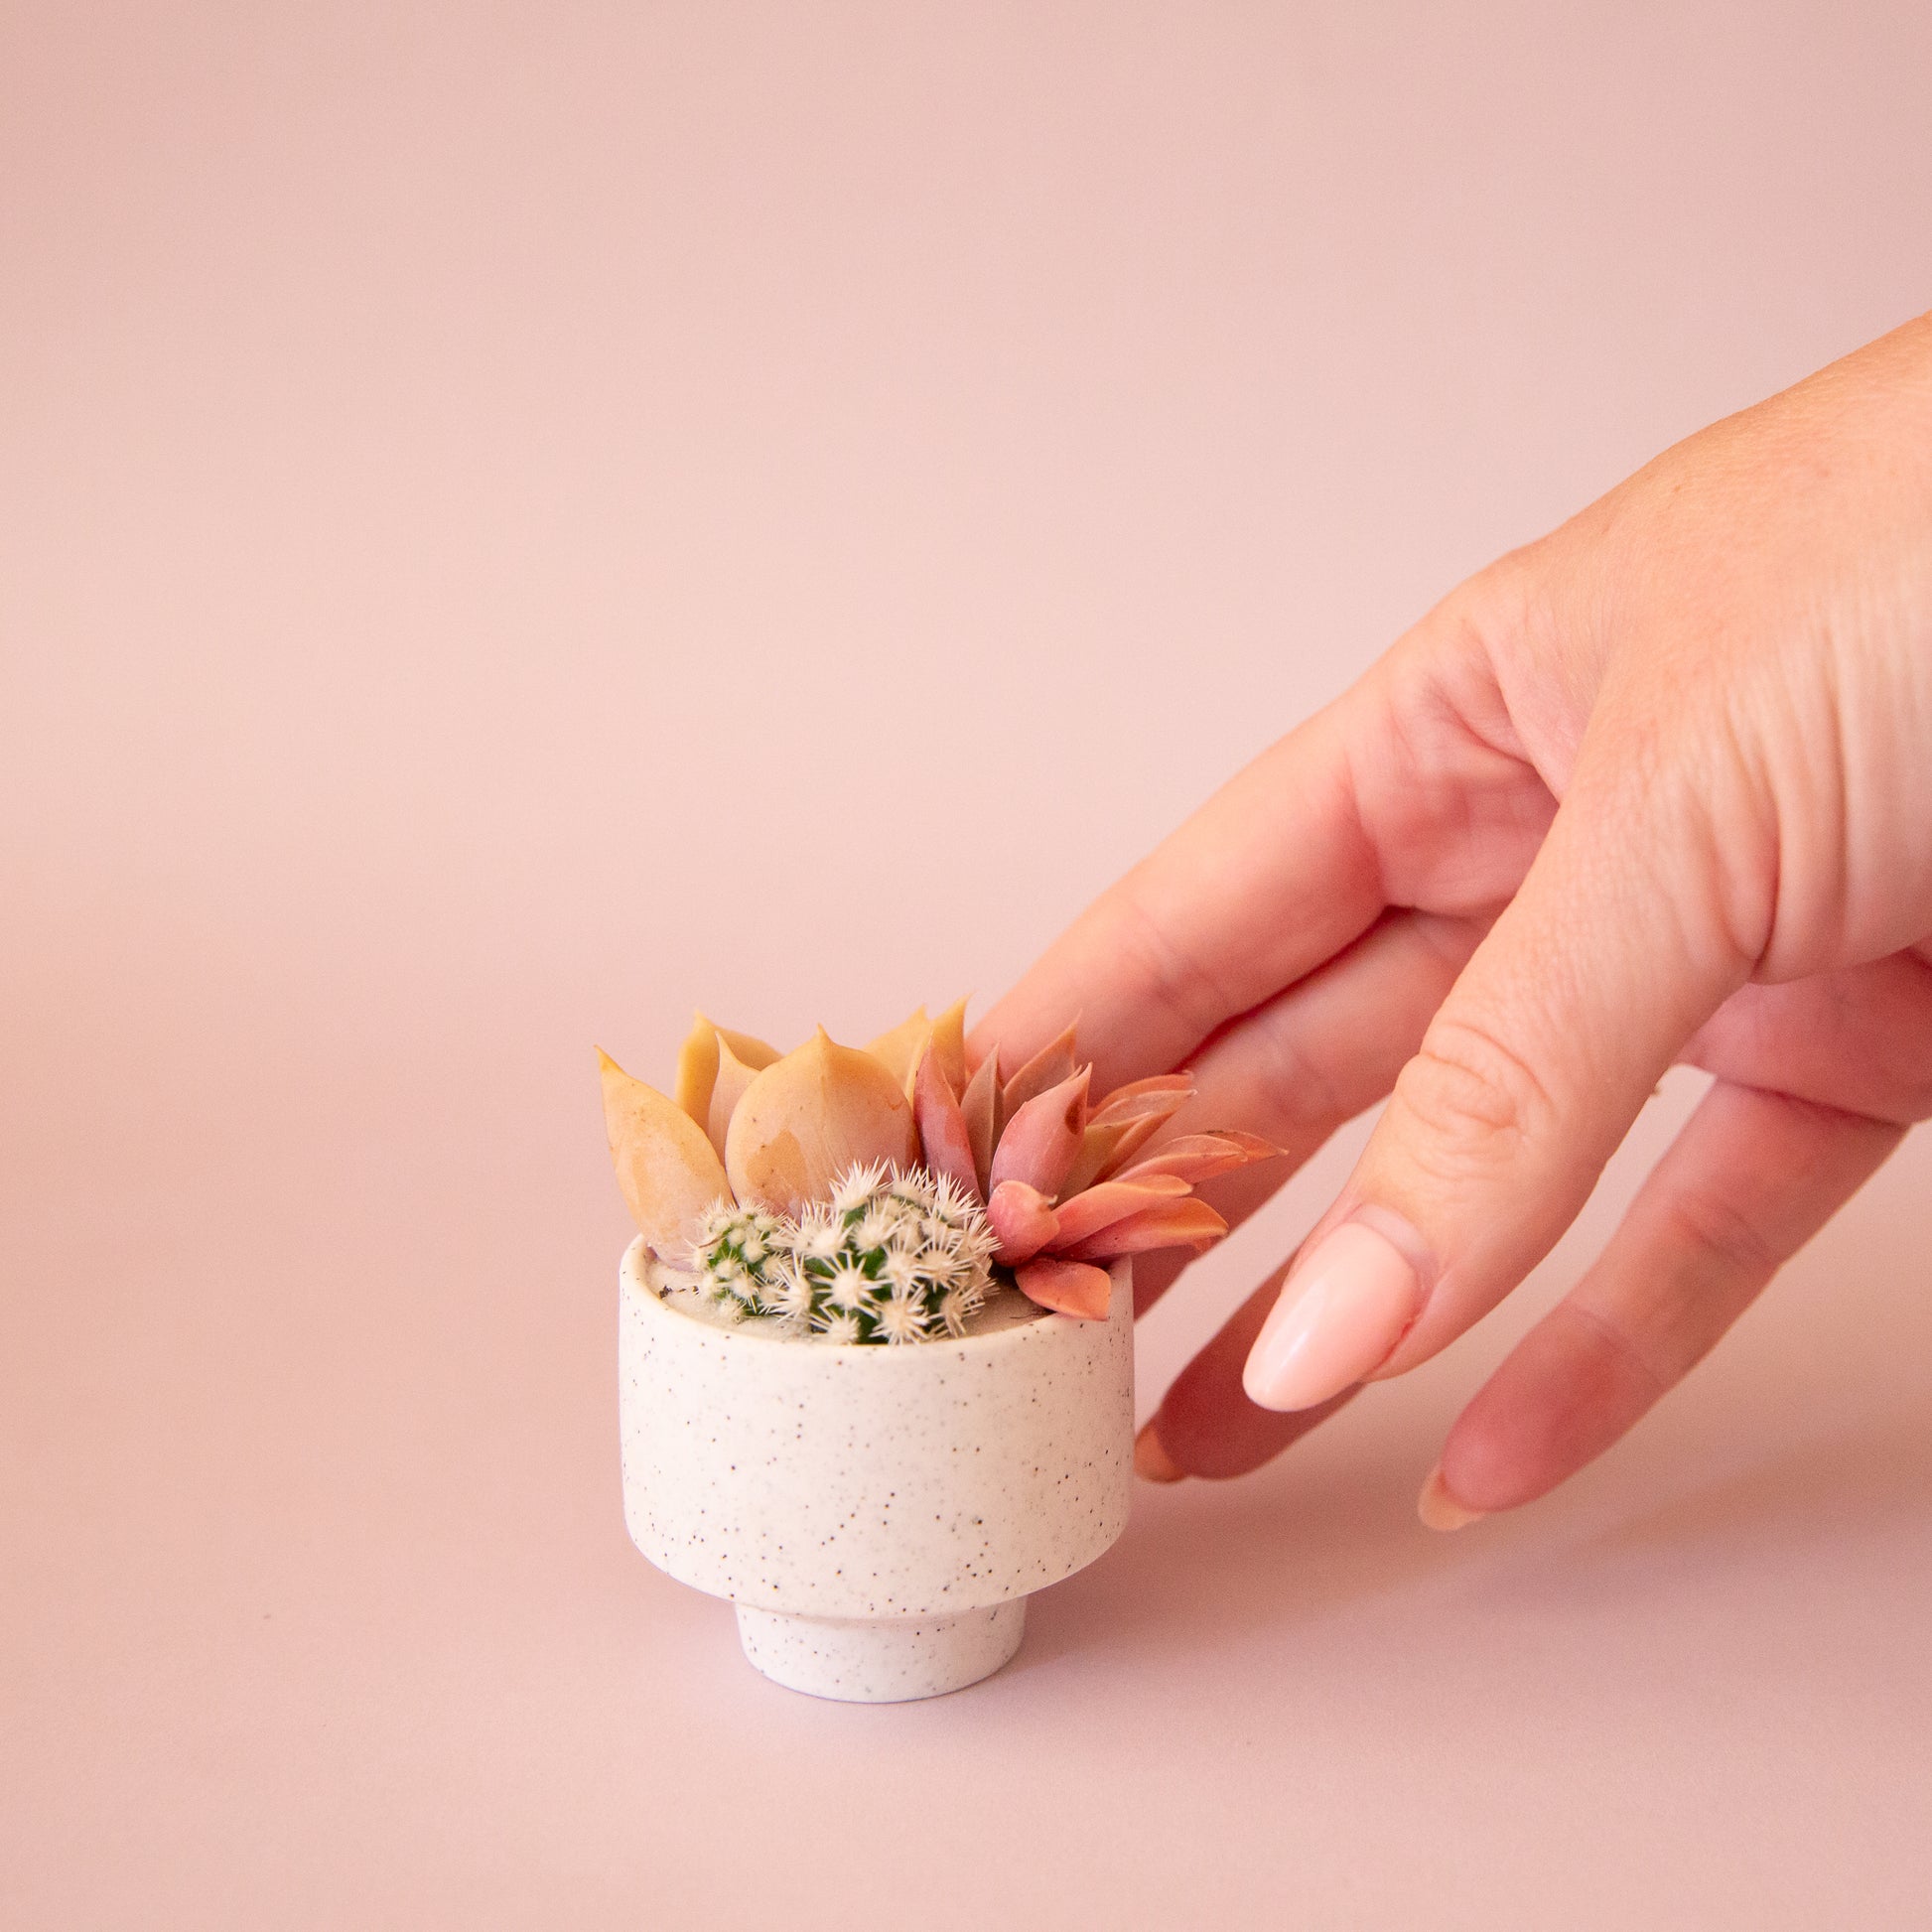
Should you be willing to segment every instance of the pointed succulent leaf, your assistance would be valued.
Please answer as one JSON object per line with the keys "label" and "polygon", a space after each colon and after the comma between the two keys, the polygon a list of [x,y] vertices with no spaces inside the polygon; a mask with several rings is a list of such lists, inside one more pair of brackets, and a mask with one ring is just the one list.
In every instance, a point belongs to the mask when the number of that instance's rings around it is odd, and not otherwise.
{"label": "pointed succulent leaf", "polygon": [[1094,1104],[1091,1117],[1099,1122],[1145,1118],[1150,1112],[1159,1113],[1162,1118],[1169,1118],[1194,1094],[1195,1086],[1191,1073],[1180,1073],[1153,1076],[1125,1084],[1111,1091]]}
{"label": "pointed succulent leaf", "polygon": [[1082,1145],[1061,1186],[1061,1196],[1069,1197],[1089,1187],[1106,1173],[1115,1168],[1155,1132],[1160,1123],[1131,1121],[1098,1122],[1090,1117],[1082,1139]]}
{"label": "pointed succulent leaf", "polygon": [[990,1187],[990,1169],[996,1135],[999,1082],[999,1052],[996,1046],[968,1082],[962,1097],[961,1106],[972,1150],[980,1194],[984,1199]]}
{"label": "pointed succulent leaf", "polygon": [[1211,1206],[1195,1197],[1152,1205],[1098,1230],[1086,1239],[1063,1250],[1066,1259],[1080,1261],[1100,1261],[1123,1255],[1170,1247],[1189,1247],[1199,1254],[1227,1231],[1227,1223]]}
{"label": "pointed succulent leaf", "polygon": [[1090,1115],[1090,1125],[1106,1130],[1109,1140],[1095,1171],[1095,1178],[1113,1178],[1128,1163],[1193,1096],[1194,1088],[1190,1074],[1152,1077],[1112,1091]]}
{"label": "pointed succulent leaf", "polygon": [[674,1085],[675,1104],[701,1127],[708,1121],[711,1095],[718,1066],[718,1035],[714,1025],[701,1012],[694,1014],[693,1025],[679,1050]]}
{"label": "pointed succulent leaf", "polygon": [[706,1126],[710,1119],[712,1095],[719,1067],[719,1042],[723,1040],[742,1063],[758,1071],[779,1058],[777,1049],[758,1037],[719,1027],[701,1012],[694,1014],[693,1026],[679,1051],[674,1089],[677,1104],[700,1126]]}
{"label": "pointed succulent leaf", "polygon": [[726,1035],[721,1031],[717,1036],[718,1066],[712,1089],[707,1127],[709,1138],[722,1159],[724,1155],[729,1124],[736,1107],[761,1067],[749,1065],[735,1052]]}
{"label": "pointed succulent leaf", "polygon": [[1110,1158],[1102,1165],[1099,1176],[1104,1179],[1117,1177],[1139,1152],[1167,1123],[1168,1115],[1156,1112],[1125,1123],[1116,1123],[1124,1128]]}
{"label": "pointed succulent leaf", "polygon": [[1118,1172],[1113,1177],[1124,1182],[1156,1174],[1175,1175],[1191,1185],[1209,1177],[1256,1162],[1280,1156],[1286,1151],[1258,1136],[1230,1130],[1178,1136]]}
{"label": "pointed succulent leaf", "polygon": [[1109,1311],[1113,1283],[1108,1271],[1098,1266],[1044,1257],[1028,1263],[1016,1270],[1016,1280],[1023,1293],[1039,1306],[1063,1314],[1086,1319],[1104,1319]]}
{"label": "pointed succulent leaf", "polygon": [[820,1028],[812,1040],[757,1074],[733,1112],[727,1137],[726,1169],[740,1202],[793,1215],[808,1202],[829,1198],[835,1176],[851,1167],[882,1161],[901,1171],[914,1165],[917,1143],[912,1111],[898,1079],[871,1053],[834,1043]]}
{"label": "pointed succulent leaf", "polygon": [[1034,1098],[1064,1082],[1073,1074],[1076,1064],[1075,1026],[1070,1027],[1029,1060],[1006,1082],[1002,1092],[1004,1118],[1011,1119]]}
{"label": "pointed succulent leaf", "polygon": [[1057,1194],[1081,1145],[1086,1121],[1086,1096],[1090,1068],[1083,1067],[1054,1086],[1027,1101],[1012,1117],[994,1149],[989,1174],[995,1189],[1005,1179],[1022,1179],[1049,1198]]}
{"label": "pointed succulent leaf", "polygon": [[996,1258],[1011,1267],[1027,1261],[1052,1244],[1059,1232],[1059,1219],[1046,1196],[1022,1180],[1005,1180],[995,1187],[986,1212],[1000,1243]]}
{"label": "pointed succulent leaf", "polygon": [[968,1082],[964,1035],[964,1017],[969,999],[962,997],[933,1021],[931,1032],[932,1044],[939,1057],[939,1063],[954,1095],[963,1095]]}
{"label": "pointed succulent leaf", "polygon": [[1057,1211],[1057,1231],[1048,1244],[1057,1252],[1066,1252],[1104,1228],[1146,1208],[1189,1195],[1189,1183],[1168,1175],[1151,1175],[1139,1180],[1120,1179],[1102,1182],[1079,1193],[1063,1197]]}
{"label": "pointed succulent leaf", "polygon": [[720,1040],[745,1064],[757,1070],[761,1070],[781,1057],[780,1050],[761,1038],[726,1027],[716,1027],[716,1032]]}
{"label": "pointed succulent leaf", "polygon": [[936,1042],[930,1042],[921,1056],[914,1078],[914,1111],[924,1165],[935,1173],[949,1176],[976,1201],[983,1198],[966,1121],[941,1062]]}
{"label": "pointed succulent leaf", "polygon": [[893,1072],[910,1099],[917,1065],[934,1031],[924,1006],[920,1005],[906,1020],[868,1043],[865,1049]]}
{"label": "pointed succulent leaf", "polygon": [[661,1259],[677,1259],[694,1222],[714,1203],[731,1195],[725,1169],[702,1129],[673,1100],[631,1077],[600,1049],[599,1055],[608,1138],[619,1183],[630,1212],[650,1248]]}

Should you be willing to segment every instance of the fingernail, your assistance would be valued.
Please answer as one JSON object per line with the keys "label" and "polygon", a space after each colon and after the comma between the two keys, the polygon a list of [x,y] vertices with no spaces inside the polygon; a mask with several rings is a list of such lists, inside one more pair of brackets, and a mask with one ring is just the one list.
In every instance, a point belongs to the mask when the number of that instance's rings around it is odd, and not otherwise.
{"label": "fingernail", "polygon": [[1151,1420],[1137,1436],[1134,1448],[1133,1463],[1136,1474],[1148,1481],[1164,1484],[1177,1482],[1187,1475],[1169,1455],[1159,1436],[1155,1422]]}
{"label": "fingernail", "polygon": [[1418,1271],[1386,1235],[1359,1219],[1334,1227],[1291,1279],[1247,1357],[1242,1382],[1251,1401],[1269,1410],[1296,1411],[1320,1403],[1359,1382],[1386,1359],[1418,1314],[1423,1297]]}
{"label": "fingernail", "polygon": [[1456,1500],[1448,1488],[1439,1464],[1429,1475],[1418,1497],[1417,1514],[1425,1526],[1438,1532],[1452,1532],[1483,1518],[1488,1512],[1469,1509]]}

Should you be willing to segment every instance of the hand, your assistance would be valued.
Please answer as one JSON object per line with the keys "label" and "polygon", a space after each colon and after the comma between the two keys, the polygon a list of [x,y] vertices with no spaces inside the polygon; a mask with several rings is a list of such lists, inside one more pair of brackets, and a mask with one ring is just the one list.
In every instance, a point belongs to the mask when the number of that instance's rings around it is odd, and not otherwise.
{"label": "hand", "polygon": [[[1932,317],[1925,317],[1777,397],[1673,449],[1561,529],[1481,573],[1435,610],[1344,696],[1274,747],[1098,900],[980,1025],[973,1046],[1025,1057],[1077,1012],[1099,1086],[1191,1063],[1201,1086],[1190,1116],[1252,1129],[1304,1160],[1337,1127],[1387,1094],[1390,1100],[1347,1186],[1305,1243],[1179,1377],[1139,1445],[1144,1474],[1226,1476],[1255,1468],[1369,1380],[1405,1373],[1443,1349],[1508,1294],[1560,1238],[1665,1069],[1686,1060],[1718,1077],[1593,1268],[1518,1346],[1455,1423],[1420,1506],[1439,1528],[1537,1498],[1614,1442],[1717,1341],[1769,1279],[1932,1110]],[[1286,1176],[1278,1162],[1221,1182],[1216,1204],[1236,1221]],[[1179,1270],[1144,1270],[1143,1309]]]}

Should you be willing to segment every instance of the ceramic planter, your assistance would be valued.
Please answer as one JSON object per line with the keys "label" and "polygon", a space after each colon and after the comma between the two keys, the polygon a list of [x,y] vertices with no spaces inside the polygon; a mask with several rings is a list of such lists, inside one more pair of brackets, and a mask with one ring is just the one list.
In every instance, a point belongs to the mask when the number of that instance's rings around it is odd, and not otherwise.
{"label": "ceramic planter", "polygon": [[871,1703],[915,1699],[959,1689],[995,1672],[1020,1647],[1028,1593],[1082,1569],[1115,1542],[1126,1522],[1132,1476],[1132,1301],[1129,1263],[1116,1262],[1110,1316],[1096,1321],[1034,1312],[955,1340],[896,1345],[828,1345],[714,1324],[659,1298],[655,1268],[640,1239],[626,1251],[620,1270],[620,1370],[623,1499],[630,1538],[667,1575],[736,1603],[741,1642],[752,1664],[778,1683],[822,1697]]}

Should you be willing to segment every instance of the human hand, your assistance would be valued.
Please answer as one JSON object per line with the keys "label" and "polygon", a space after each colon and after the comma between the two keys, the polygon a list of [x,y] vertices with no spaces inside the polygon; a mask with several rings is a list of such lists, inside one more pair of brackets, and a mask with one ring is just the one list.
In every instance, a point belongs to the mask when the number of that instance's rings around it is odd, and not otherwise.
{"label": "human hand", "polygon": [[[1269,1136],[1299,1165],[1348,1118],[1390,1097],[1352,1177],[1289,1266],[1271,1277],[1174,1383],[1138,1447],[1144,1474],[1227,1476],[1258,1466],[1369,1381],[1407,1372],[1448,1345],[1516,1287],[1566,1230],[1664,1070],[1684,1060],[1718,1076],[1596,1263],[1511,1354],[1456,1421],[1419,1506],[1437,1528],[1535,1499],[1608,1447],[1707,1352],[1770,1279],[1932,1110],[1932,317],[1924,317],[1790,390],[1676,447],[1556,532],[1478,574],[1427,617],[1350,691],[1265,754],[1086,911],[980,1025],[972,1045],[1018,1062],[1077,1014],[1100,1087],[1190,1063],[1201,1089],[1189,1114]],[[1255,1210],[1291,1170],[1276,1162],[1203,1187],[1232,1222]],[[1168,1289],[1182,1263],[1138,1271],[1143,1310]]]}

